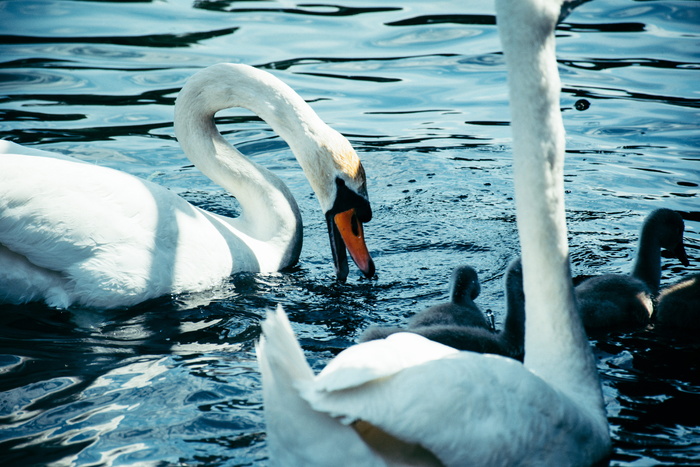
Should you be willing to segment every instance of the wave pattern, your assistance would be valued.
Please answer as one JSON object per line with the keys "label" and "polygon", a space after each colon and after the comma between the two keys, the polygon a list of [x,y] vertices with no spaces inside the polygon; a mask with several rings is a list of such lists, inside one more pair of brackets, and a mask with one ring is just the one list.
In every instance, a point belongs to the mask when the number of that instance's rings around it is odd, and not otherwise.
{"label": "wave pattern", "polygon": [[[259,376],[252,349],[264,311],[282,302],[314,367],[319,368],[371,324],[403,325],[413,313],[446,299],[451,268],[462,263],[474,266],[482,279],[481,305],[499,322],[505,313],[502,275],[511,257],[519,253],[514,218],[505,70],[492,7],[488,2],[431,2],[386,0],[367,7],[337,4],[297,4],[288,0],[268,1],[199,0],[139,1],[0,0],[0,137],[69,154],[155,180],[209,210],[235,216],[237,203],[193,168],[179,150],[172,128],[172,105],[182,84],[195,70],[222,61],[246,63],[270,70],[299,92],[329,124],[348,136],[364,160],[375,217],[365,230],[379,273],[372,281],[351,276],[348,284],[335,284],[323,225],[309,187],[288,148],[260,119],[241,109],[222,112],[216,119],[223,134],[244,152],[283,177],[298,200],[305,220],[305,243],[300,264],[280,274],[238,274],[214,291],[155,300],[123,311],[53,310],[37,305],[0,308],[0,457],[3,465],[61,464],[72,465],[265,465],[267,459]],[[642,218],[653,208],[670,207],[684,214],[690,268],[664,259],[663,283],[700,271],[700,124],[697,93],[699,10],[693,2],[600,0],[581,4],[559,25],[557,42],[568,150],[566,181],[573,268],[579,277],[628,270]],[[614,439],[613,465],[689,464],[700,458],[700,429],[690,407],[700,404],[700,347],[645,332],[605,337],[594,342]]]}

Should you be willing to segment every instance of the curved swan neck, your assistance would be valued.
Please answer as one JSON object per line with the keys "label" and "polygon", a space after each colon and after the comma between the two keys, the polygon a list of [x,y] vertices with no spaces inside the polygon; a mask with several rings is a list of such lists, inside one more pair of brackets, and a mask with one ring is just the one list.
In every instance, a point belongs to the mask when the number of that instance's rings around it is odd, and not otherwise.
{"label": "curved swan neck", "polygon": [[[340,171],[338,166],[343,164],[356,165],[357,170],[361,170],[361,165],[350,143],[339,133],[324,123],[304,100],[282,81],[268,73],[250,66],[238,64],[218,64],[201,71],[190,78],[178,97],[178,101],[190,100],[190,106],[182,106],[183,112],[176,112],[175,125],[177,138],[187,140],[186,129],[199,126],[198,134],[206,133],[209,138],[215,140],[215,150],[241,154],[225,142],[213,125],[212,116],[220,110],[235,107],[246,108],[264,120],[290,147],[316,194],[324,212],[331,209],[336,196],[335,177]],[[198,167],[206,157],[197,157],[196,144],[191,158]]]}
{"label": "curved swan neck", "polygon": [[554,31],[562,2],[537,0],[496,0],[500,34],[508,70],[512,122],[517,222],[521,246],[526,312],[525,365],[561,391],[600,404],[601,396],[590,348],[575,306],[569,263],[563,187],[564,129],[559,107],[560,81],[557,69]]}
{"label": "curved swan neck", "polygon": [[[250,110],[270,125],[275,132],[294,148],[324,136],[325,131],[332,130],[320,119],[306,102],[285,83],[268,73],[247,65],[222,63],[208,67],[192,76],[187,82],[181,93],[190,94],[196,103],[195,108],[211,115],[223,109],[238,107]],[[183,114],[180,120],[191,120],[196,117]],[[302,161],[306,161],[305,154],[295,154]]]}
{"label": "curved swan neck", "polygon": [[[258,75],[247,73],[250,67],[221,64],[202,70],[189,79],[177,97],[175,108],[175,133],[186,155],[207,177],[233,194],[241,205],[242,213],[235,225],[245,233],[261,240],[269,240],[275,236],[292,237],[301,235],[301,218],[296,202],[284,183],[269,171],[245,157],[222,137],[214,123],[214,113],[227,108],[244,107],[268,117],[274,130],[287,140],[297,136],[294,130],[294,111],[285,107],[285,103],[297,97],[291,89],[280,91],[263,79],[269,76],[263,72]],[[269,100],[273,100],[279,117],[269,117]],[[298,252],[291,252],[289,260],[293,263]]]}
{"label": "curved swan neck", "polygon": [[[245,157],[222,137],[214,123],[214,116],[218,111],[235,107],[244,107],[254,112],[268,122],[275,132],[289,143],[298,137],[300,123],[294,110],[298,105],[299,96],[278,80],[271,80],[267,74],[243,65],[219,64],[200,71],[190,78],[180,92],[175,103],[175,133],[187,157],[208,177],[235,195],[245,211],[247,204],[253,207],[276,206],[281,201],[275,197],[281,196],[287,200],[293,210],[298,213],[296,203],[283,182],[269,171]],[[261,196],[267,199],[265,205],[259,201]]]}

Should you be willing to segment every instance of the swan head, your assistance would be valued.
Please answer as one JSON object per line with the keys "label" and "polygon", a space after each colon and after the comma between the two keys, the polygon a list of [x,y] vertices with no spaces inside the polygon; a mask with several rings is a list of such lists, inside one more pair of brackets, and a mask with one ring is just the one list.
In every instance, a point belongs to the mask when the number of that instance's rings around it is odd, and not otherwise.
{"label": "swan head", "polygon": [[453,270],[451,282],[451,298],[453,303],[459,304],[475,300],[481,292],[480,285],[477,273],[472,267],[464,265],[465,266],[458,266]]}
{"label": "swan head", "polygon": [[317,183],[310,177],[311,183],[314,188],[322,208],[325,214],[337,279],[343,283],[348,276],[347,252],[364,275],[369,278],[374,275],[375,267],[365,242],[363,224],[370,221],[372,217],[372,212],[367,193],[365,172],[359,158],[346,140],[348,149],[339,153],[333,151],[331,159],[333,166],[326,176],[323,184]]}

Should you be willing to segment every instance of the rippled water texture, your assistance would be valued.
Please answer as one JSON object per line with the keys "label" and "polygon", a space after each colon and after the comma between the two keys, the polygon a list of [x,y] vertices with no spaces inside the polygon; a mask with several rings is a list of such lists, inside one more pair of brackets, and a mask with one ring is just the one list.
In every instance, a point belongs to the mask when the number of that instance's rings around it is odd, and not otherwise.
{"label": "rippled water texture", "polygon": [[[290,1],[204,1],[105,2],[20,0],[0,2],[0,136],[153,179],[205,208],[233,215],[238,211],[234,201],[196,171],[182,154],[172,132],[172,105],[185,79],[199,69],[221,61],[248,63],[271,71],[296,89],[328,123],[349,137],[364,161],[375,217],[365,230],[379,272],[374,280],[364,280],[353,266],[347,285],[335,285],[323,215],[289,149],[263,122],[243,110],[222,112],[217,121],[226,138],[286,180],[298,200],[305,220],[304,248],[299,266],[279,274],[239,274],[216,290],[196,295],[167,297],[124,311],[52,310],[38,305],[0,308],[0,465],[265,465],[267,456],[259,376],[252,348],[265,310],[283,303],[316,370],[338,351],[352,344],[362,329],[373,323],[403,324],[416,311],[445,300],[451,268],[463,263],[474,265],[483,281],[479,303],[501,324],[504,312],[502,276],[509,259],[518,254],[513,201],[505,70],[491,2],[401,1],[296,4]],[[563,85],[562,104],[568,135],[566,182],[573,265],[576,276],[629,270],[641,221],[653,208],[668,207],[684,213],[690,268],[664,258],[662,283],[667,284],[700,269],[700,145],[699,2],[598,0],[580,5],[559,27],[558,53]],[[614,442],[613,465],[644,466],[700,463],[700,347],[645,331],[594,340]]]}

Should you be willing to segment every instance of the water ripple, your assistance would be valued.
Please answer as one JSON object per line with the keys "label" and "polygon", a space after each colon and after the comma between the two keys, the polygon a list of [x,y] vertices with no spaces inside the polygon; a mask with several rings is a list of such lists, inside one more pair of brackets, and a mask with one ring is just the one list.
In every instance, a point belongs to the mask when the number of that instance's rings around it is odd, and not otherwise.
{"label": "water ripple", "polygon": [[[262,121],[245,110],[222,111],[215,120],[225,137],[256,161],[284,178],[297,200],[304,219],[305,245],[298,265],[276,274],[237,274],[212,291],[154,300],[125,311],[51,310],[39,305],[0,308],[0,425],[0,446],[5,464],[265,465],[267,458],[259,375],[253,349],[265,311],[282,303],[313,367],[318,370],[371,324],[403,325],[416,312],[447,299],[450,270],[459,264],[472,264],[483,283],[478,302],[499,323],[505,314],[503,272],[519,248],[514,217],[508,99],[503,58],[490,2],[385,2],[371,6],[211,0],[152,2],[23,0],[0,2],[4,20],[0,26],[0,131],[3,137],[57,151],[152,179],[207,210],[231,216],[240,212],[236,201],[193,168],[174,139],[172,107],[179,88],[195,70],[220,61],[248,63],[270,71],[296,89],[330,125],[347,135],[363,160],[375,217],[365,230],[379,272],[369,281],[353,268],[347,284],[335,284],[322,212],[288,146]],[[662,259],[663,285],[700,269],[700,236],[697,71],[698,11],[690,2],[585,1],[559,26],[557,46],[568,148],[565,175],[572,266],[578,279],[606,272],[629,272],[643,216],[658,206],[679,210],[686,221],[686,247],[692,264],[687,269],[672,259]],[[613,465],[691,464],[700,456],[700,430],[688,407],[697,405],[700,392],[698,345],[644,331],[598,338],[594,343],[614,442]]]}

